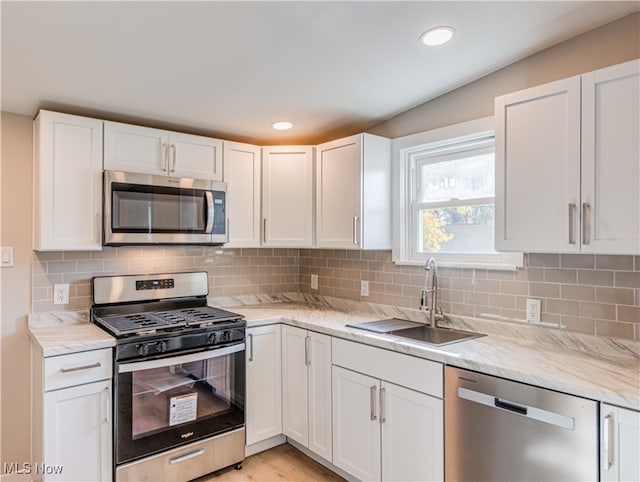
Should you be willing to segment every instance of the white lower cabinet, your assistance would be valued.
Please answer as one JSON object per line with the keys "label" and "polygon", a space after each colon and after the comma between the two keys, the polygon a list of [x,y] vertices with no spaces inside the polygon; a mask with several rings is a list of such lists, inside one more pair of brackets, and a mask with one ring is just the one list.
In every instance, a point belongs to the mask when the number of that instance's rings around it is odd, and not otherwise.
{"label": "white lower cabinet", "polygon": [[339,339],[333,339],[332,392],[333,418],[333,464],[358,479],[391,481],[402,480],[443,480],[443,415],[442,388],[442,364]]}
{"label": "white lower cabinet", "polygon": [[640,481],[640,412],[608,405],[602,403],[601,408],[601,480],[606,482],[629,481]]}
{"label": "white lower cabinet", "polygon": [[249,328],[245,331],[247,335],[246,360],[246,401],[245,405],[246,423],[246,444],[251,445],[282,434],[282,401],[281,348],[281,328],[279,324]]}
{"label": "white lower cabinet", "polygon": [[42,358],[42,352],[34,347],[32,351],[32,461],[42,470],[34,471],[34,480],[57,481],[112,481],[112,386],[111,349],[96,350],[46,358]]}
{"label": "white lower cabinet", "polygon": [[282,329],[283,357],[283,431],[286,436],[294,440],[329,462],[332,458],[331,407],[331,337],[326,335],[290,326],[284,325]]}

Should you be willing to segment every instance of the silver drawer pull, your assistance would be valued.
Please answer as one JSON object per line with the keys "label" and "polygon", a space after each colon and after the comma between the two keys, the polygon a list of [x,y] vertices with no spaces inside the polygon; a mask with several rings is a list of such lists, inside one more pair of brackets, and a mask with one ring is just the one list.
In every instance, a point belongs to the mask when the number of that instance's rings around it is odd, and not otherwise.
{"label": "silver drawer pull", "polygon": [[603,424],[603,459],[604,470],[608,471],[614,466],[614,444],[615,442],[613,429],[614,425],[613,414],[610,413],[604,417]]}
{"label": "silver drawer pull", "polygon": [[60,372],[62,373],[66,373],[84,370],[88,369],[97,368],[102,366],[101,362],[96,362],[94,363],[89,365],[85,365],[69,368],[60,368]]}
{"label": "silver drawer pull", "polygon": [[188,452],[182,455],[170,458],[169,461],[170,464],[176,464],[201,455],[204,454],[204,448],[201,448],[190,452]]}

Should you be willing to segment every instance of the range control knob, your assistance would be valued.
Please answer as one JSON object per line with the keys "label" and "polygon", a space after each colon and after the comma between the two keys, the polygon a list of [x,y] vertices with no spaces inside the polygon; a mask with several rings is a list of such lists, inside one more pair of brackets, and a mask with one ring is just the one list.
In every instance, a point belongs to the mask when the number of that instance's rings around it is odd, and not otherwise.
{"label": "range control knob", "polygon": [[157,352],[160,353],[166,352],[167,346],[166,342],[162,341],[161,341],[157,343],[155,347]]}
{"label": "range control knob", "polygon": [[208,339],[208,343],[212,344],[215,343],[216,339],[216,335],[217,334],[213,333],[209,335]]}
{"label": "range control knob", "polygon": [[223,331],[221,335],[221,339],[226,342],[231,340],[231,332],[229,331]]}
{"label": "range control knob", "polygon": [[142,344],[138,346],[138,354],[142,356],[146,356],[148,353],[149,349],[147,344]]}

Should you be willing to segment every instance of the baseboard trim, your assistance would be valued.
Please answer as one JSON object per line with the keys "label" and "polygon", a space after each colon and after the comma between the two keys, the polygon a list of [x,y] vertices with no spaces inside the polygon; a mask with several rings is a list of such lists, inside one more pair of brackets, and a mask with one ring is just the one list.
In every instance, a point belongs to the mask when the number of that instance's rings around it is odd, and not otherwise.
{"label": "baseboard trim", "polygon": [[245,447],[245,458],[255,454],[286,443],[286,437],[281,434],[270,438],[253,444]]}
{"label": "baseboard trim", "polygon": [[358,480],[351,475],[346,472],[325,459],[321,457],[292,439],[287,437],[287,443],[291,445],[298,450],[322,465],[333,472],[345,479],[349,481],[354,481]]}

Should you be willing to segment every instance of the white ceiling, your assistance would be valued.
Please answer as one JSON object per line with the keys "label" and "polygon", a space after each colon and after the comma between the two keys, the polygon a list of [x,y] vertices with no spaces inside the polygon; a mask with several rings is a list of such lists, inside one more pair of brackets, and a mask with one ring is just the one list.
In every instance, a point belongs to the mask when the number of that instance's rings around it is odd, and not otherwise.
{"label": "white ceiling", "polygon": [[[206,133],[258,143],[316,142],[347,133],[357,132],[554,44],[639,9],[638,1],[460,2],[244,2],[240,1],[222,2],[11,2],[1,1],[2,110],[34,116],[40,107]],[[434,25],[453,25],[458,32],[451,43],[439,48],[426,48],[417,41],[421,33]],[[271,122],[284,119],[295,122],[293,130],[279,134],[270,127]]]}

